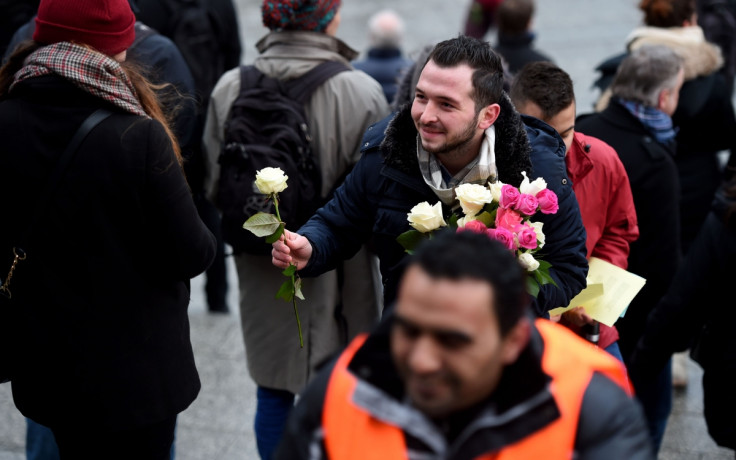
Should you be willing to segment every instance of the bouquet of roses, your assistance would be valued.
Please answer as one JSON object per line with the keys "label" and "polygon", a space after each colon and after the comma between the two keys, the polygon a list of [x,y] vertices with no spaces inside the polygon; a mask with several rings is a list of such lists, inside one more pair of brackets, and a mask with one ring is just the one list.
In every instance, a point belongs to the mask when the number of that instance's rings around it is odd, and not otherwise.
{"label": "bouquet of roses", "polygon": [[546,182],[541,177],[531,182],[523,171],[524,178],[519,188],[497,181],[486,186],[475,184],[463,184],[455,188],[455,194],[463,213],[462,217],[453,213],[447,219],[443,216],[442,205],[439,201],[434,205],[424,202],[414,206],[408,214],[408,221],[415,230],[407,231],[398,237],[397,241],[411,254],[416,246],[424,239],[431,238],[432,232],[443,227],[453,228],[457,231],[471,231],[484,234],[502,243],[511,251],[515,253],[520,263],[531,275],[527,280],[527,291],[536,298],[541,285],[551,283],[556,285],[549,273],[550,264],[540,259],[535,258],[534,254],[545,245],[545,238],[541,222],[531,222],[532,216],[539,212],[543,214],[555,214],[558,209],[558,200],[556,194],[548,188]]}

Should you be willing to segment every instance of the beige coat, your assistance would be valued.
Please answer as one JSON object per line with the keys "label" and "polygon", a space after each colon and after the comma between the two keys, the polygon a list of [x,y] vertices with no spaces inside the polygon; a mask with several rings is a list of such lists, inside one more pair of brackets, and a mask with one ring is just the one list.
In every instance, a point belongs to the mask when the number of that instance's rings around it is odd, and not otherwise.
{"label": "beige coat", "polygon": [[[243,255],[236,257],[240,286],[242,327],[250,375],[258,385],[298,393],[312,375],[316,365],[344,346],[335,316],[340,302],[348,324],[348,337],[370,328],[380,313],[380,277],[374,257],[363,250],[345,264],[344,284],[340,290],[336,270],[304,281],[305,301],[297,301],[306,347],[299,349],[296,321],[291,304],[273,298],[284,278],[271,263],[270,256]],[[319,155],[323,187],[322,192],[325,196],[346,170],[357,162],[362,135],[369,125],[388,115],[389,110],[380,85],[365,73],[354,70],[341,73],[331,78],[315,91],[305,107],[314,149]],[[265,74],[284,80],[299,77],[324,60],[333,60],[348,64],[358,54],[339,40],[322,33],[297,31],[271,32],[256,45],[261,54],[253,64]],[[224,125],[230,108],[240,89],[239,69],[233,69],[223,75],[213,91],[203,137],[209,164],[206,188],[213,198],[220,169],[217,161],[224,136]]]}

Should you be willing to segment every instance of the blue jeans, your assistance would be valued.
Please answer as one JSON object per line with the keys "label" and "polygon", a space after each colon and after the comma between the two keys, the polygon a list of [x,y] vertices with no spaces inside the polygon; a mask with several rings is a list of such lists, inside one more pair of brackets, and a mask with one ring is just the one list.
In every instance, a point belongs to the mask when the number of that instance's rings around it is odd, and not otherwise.
{"label": "blue jeans", "polygon": [[[26,439],[26,460],[60,460],[58,448],[52,430],[47,427],[36,422],[26,417],[27,430]],[[170,456],[170,460],[175,460],[175,442],[171,444]],[[176,430],[173,437],[176,438]]]}
{"label": "blue jeans", "polygon": [[289,413],[294,404],[295,395],[289,391],[271,389],[259,386],[257,389],[257,403],[254,427],[258,452],[262,460],[269,460],[274,453],[281,439]]}
{"label": "blue jeans", "polygon": [[619,348],[618,341],[616,341],[611,344],[603,350],[605,351],[614,357],[618,360],[623,363],[623,358]]}

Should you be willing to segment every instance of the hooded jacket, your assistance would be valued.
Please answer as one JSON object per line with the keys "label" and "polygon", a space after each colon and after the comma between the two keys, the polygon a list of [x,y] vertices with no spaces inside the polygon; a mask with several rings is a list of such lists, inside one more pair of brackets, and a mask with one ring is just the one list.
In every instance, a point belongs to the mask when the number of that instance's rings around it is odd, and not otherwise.
{"label": "hooded jacket", "polygon": [[[281,445],[274,458],[296,460],[342,459],[346,457],[329,457],[325,439],[336,434],[328,431],[330,422],[326,417],[329,403],[353,406],[362,417],[368,417],[371,428],[380,427],[400,432],[400,445],[409,460],[435,458],[452,460],[496,458],[497,454],[516,448],[526,440],[533,442],[567,416],[575,432],[566,431],[555,442],[564,444],[563,450],[571,450],[577,460],[650,459],[652,455],[640,409],[608,373],[595,371],[574,399],[579,405],[578,413],[561,413],[561,401],[558,397],[562,382],[569,375],[564,368],[584,369],[587,365],[573,351],[568,361],[559,350],[588,345],[568,331],[545,320],[537,320],[538,326],[532,326],[531,340],[515,362],[505,367],[497,388],[487,399],[438,423],[432,421],[406,401],[405,387],[391,359],[390,333],[392,318],[388,316],[366,340],[344,367],[343,361],[339,360],[324,369],[307,389],[291,415]],[[357,382],[349,400],[327,401],[328,391],[333,391],[334,372],[347,372]],[[365,432],[352,433],[356,421],[342,417],[337,423],[344,423],[348,434],[366,436]],[[373,440],[385,452],[387,448],[385,437]],[[621,365],[608,355],[601,355],[614,368]],[[372,458],[360,449],[354,452],[355,457]],[[370,445],[371,439],[356,440],[355,445]],[[510,458],[538,458],[512,455],[509,451]],[[555,455],[552,459],[573,457]],[[555,369],[560,380],[554,380]],[[571,374],[566,384],[575,378]]]}
{"label": "hooded jacket", "polygon": [[[397,285],[403,272],[407,254],[395,239],[410,228],[406,215],[415,205],[424,201],[434,203],[439,200],[421,176],[417,156],[417,133],[408,104],[394,115],[370,127],[363,138],[361,159],[331,200],[297,232],[309,238],[314,252],[302,273],[306,275],[318,274],[335,266],[337,262],[354,254],[363,242],[368,242],[379,258],[384,287],[384,305],[390,306],[396,296]],[[505,94],[500,102],[501,112],[494,125],[496,129],[495,154],[499,180],[517,186],[521,183],[523,170],[530,178],[543,177],[559,198],[559,211],[552,215],[535,216],[535,220],[543,221],[546,244],[537,255],[552,264],[551,274],[558,285],[543,285],[535,304],[538,315],[545,315],[547,310],[566,305],[585,285],[587,262],[585,258],[585,233],[576,199],[566,172],[564,157],[564,143],[554,129],[536,119],[519,115]],[[445,216],[450,211],[445,207]]]}

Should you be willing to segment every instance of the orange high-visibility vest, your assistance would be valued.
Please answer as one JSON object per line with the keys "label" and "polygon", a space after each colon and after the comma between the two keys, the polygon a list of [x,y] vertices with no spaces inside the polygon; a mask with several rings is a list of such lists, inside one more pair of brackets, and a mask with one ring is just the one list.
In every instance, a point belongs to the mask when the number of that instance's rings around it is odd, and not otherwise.
{"label": "orange high-visibility vest", "polygon": [[[605,352],[595,349],[567,329],[540,318],[534,322],[544,341],[544,353],[542,359],[542,368],[552,379],[550,389],[560,412],[560,417],[536,432],[500,450],[481,455],[474,460],[548,459],[572,459],[580,409],[585,391],[594,372],[600,372],[616,383],[630,395],[631,393],[623,365]],[[357,378],[346,369],[354,355],[368,336],[362,335],[353,340],[337,361],[328,384],[322,419],[326,452],[330,460],[381,460],[408,459],[404,434],[400,428],[376,419],[368,412],[352,403],[352,396],[358,382]]]}

